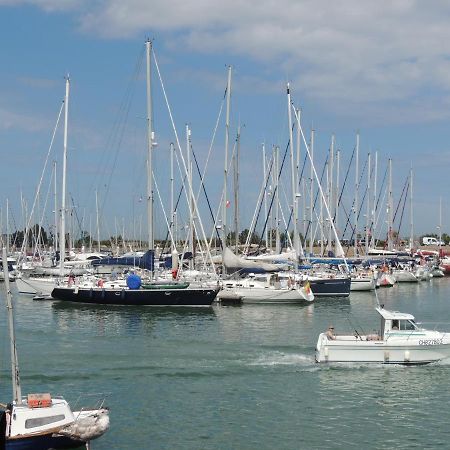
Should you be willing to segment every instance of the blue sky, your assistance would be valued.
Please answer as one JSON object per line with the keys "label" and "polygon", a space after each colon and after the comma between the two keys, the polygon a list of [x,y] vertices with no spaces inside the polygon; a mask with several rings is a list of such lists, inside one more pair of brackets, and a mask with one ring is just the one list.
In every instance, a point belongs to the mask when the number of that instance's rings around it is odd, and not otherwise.
{"label": "blue sky", "polygon": [[[145,195],[145,83],[143,69],[136,74],[136,66],[142,61],[144,40],[152,37],[182,146],[186,122],[192,130],[192,140],[200,165],[204,164],[225,88],[227,64],[234,66],[230,141],[233,142],[238,123],[242,124],[241,159],[241,229],[249,226],[262,178],[261,144],[285,146],[288,140],[285,83],[291,82],[294,103],[302,109],[304,131],[315,125],[319,172],[333,133],[342,152],[343,172],[354,148],[356,130],[361,133],[361,157],[378,149],[381,175],[390,156],[394,162],[394,194],[397,200],[412,163],[414,169],[415,227],[417,233],[434,232],[438,223],[439,196],[443,198],[443,230],[448,232],[450,219],[448,171],[450,160],[449,136],[450,102],[450,6],[441,0],[430,4],[409,0],[368,2],[352,0],[329,2],[324,1],[266,0],[259,2],[204,0],[179,1],[107,0],[0,0],[0,146],[1,206],[8,197],[16,223],[21,224],[20,191],[31,206],[64,92],[64,76],[69,72],[71,80],[68,189],[86,229],[95,223],[95,189],[102,205],[102,236],[114,234],[115,223],[125,223],[126,234],[137,233],[140,215],[145,218],[144,203],[139,199]],[[155,76],[154,119],[158,145],[155,156],[157,182],[168,209],[168,148],[173,136],[158,81]],[[224,118],[222,114],[205,183],[215,210],[222,187],[224,135]],[[51,160],[57,159],[59,173],[62,151],[62,133],[58,132]],[[164,220],[156,197],[156,223],[158,236],[163,235]],[[41,204],[42,208],[50,178],[45,177]],[[403,219],[402,234],[407,234],[409,217]],[[347,208],[352,191],[346,192]]]}

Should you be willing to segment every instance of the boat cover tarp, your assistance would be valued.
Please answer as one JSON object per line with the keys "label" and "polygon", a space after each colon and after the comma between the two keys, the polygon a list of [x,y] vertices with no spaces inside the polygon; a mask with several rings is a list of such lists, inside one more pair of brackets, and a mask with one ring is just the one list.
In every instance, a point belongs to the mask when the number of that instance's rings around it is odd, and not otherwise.
{"label": "boat cover tarp", "polygon": [[246,259],[236,255],[227,247],[226,247],[223,254],[223,262],[226,268],[230,270],[236,271],[241,270],[247,270],[251,269],[252,272],[271,272],[283,270],[287,269],[287,265],[273,264],[261,261],[255,261]]}
{"label": "boat cover tarp", "polygon": [[96,267],[99,266],[132,266],[153,271],[154,269],[154,250],[148,250],[143,256],[139,257],[130,256],[126,257],[110,257],[92,261],[92,265]]}

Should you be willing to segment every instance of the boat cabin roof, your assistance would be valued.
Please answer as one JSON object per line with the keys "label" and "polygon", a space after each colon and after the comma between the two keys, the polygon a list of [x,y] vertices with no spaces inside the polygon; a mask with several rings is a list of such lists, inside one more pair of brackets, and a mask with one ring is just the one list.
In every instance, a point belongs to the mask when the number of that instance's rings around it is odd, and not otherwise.
{"label": "boat cabin roof", "polygon": [[379,314],[386,320],[414,320],[414,316],[410,314],[398,312],[396,311],[390,311],[380,307],[375,308]]}

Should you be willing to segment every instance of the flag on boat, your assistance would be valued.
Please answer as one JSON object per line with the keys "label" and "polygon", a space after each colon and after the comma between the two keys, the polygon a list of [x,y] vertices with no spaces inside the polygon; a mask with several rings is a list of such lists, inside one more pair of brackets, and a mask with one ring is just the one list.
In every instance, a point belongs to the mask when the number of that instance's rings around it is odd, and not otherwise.
{"label": "flag on boat", "polygon": [[309,281],[308,280],[304,286],[304,289],[306,293],[306,294],[310,294],[311,290]]}

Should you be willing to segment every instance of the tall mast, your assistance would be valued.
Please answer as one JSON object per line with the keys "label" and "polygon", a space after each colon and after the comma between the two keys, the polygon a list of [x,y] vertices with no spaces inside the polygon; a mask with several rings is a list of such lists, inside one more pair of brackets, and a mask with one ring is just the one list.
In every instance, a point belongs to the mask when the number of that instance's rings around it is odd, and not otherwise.
{"label": "tall mast", "polygon": [[294,147],[292,127],[292,119],[290,86],[287,82],[287,90],[288,112],[289,141],[290,154],[291,168],[291,184],[293,216],[293,242],[294,250],[296,254],[297,260],[299,256],[299,238],[297,228],[297,220],[298,222],[297,213],[296,188],[296,179],[294,157]]}
{"label": "tall mast", "polygon": [[[99,217],[98,198],[98,192],[99,191],[95,190],[96,210],[96,219],[97,239],[97,246],[99,254],[101,252],[100,237]],[[123,241],[124,237],[122,234],[122,239]]]}
{"label": "tall mast", "polygon": [[58,247],[58,218],[57,197],[57,164],[55,160],[54,162],[54,214],[54,236],[53,243],[54,250],[55,252]]}
{"label": "tall mast", "polygon": [[61,217],[60,240],[60,275],[63,276],[65,253],[65,243],[66,223],[65,219],[66,209],[66,181],[67,159],[68,121],[69,92],[70,90],[70,80],[68,75],[66,81],[66,87],[64,103],[65,108],[64,131],[64,138],[63,145],[64,149],[63,154],[63,166],[62,183],[61,206]]}
{"label": "tall mast", "polygon": [[313,199],[314,189],[313,163],[314,155],[314,130],[312,127],[311,132],[311,141],[310,146],[311,150],[310,152],[311,156],[310,167],[310,255],[312,255],[314,250],[313,245],[314,245],[313,238],[314,238],[312,229],[313,225],[313,209],[314,203]]}
{"label": "tall mast", "polygon": [[[411,163],[410,174],[410,187],[409,185],[410,191],[410,240],[409,245],[411,252],[414,246],[414,238],[413,217],[413,172],[412,165]],[[439,229],[441,229],[440,226]]]}
{"label": "tall mast", "polygon": [[374,170],[373,193],[372,207],[371,226],[371,240],[370,245],[373,249],[375,246],[375,226],[376,214],[377,192],[377,187],[378,165],[378,151],[375,151],[375,161]]}
{"label": "tall mast", "polygon": [[392,159],[389,159],[389,171],[388,194],[388,250],[392,250],[393,248],[393,237],[392,235],[393,231],[392,226],[393,228],[393,209],[392,186]]}
{"label": "tall mast", "polygon": [[9,244],[10,240],[9,233],[9,200],[7,197],[6,202],[6,246],[7,254],[9,251]]}
{"label": "tall mast", "polygon": [[333,230],[332,225],[333,210],[334,206],[333,198],[334,190],[333,180],[334,174],[334,157],[335,137],[333,133],[331,141],[330,154],[330,160],[328,173],[329,175],[329,180],[328,197],[326,202],[330,209],[331,217],[329,217],[328,237],[327,244],[327,250],[331,250],[332,246],[332,234]]}
{"label": "tall mast", "polygon": [[356,257],[358,254],[358,201],[359,179],[359,141],[360,137],[358,132],[356,138],[355,162],[355,188],[354,211],[354,256]]}
{"label": "tall mast", "polygon": [[229,131],[230,127],[230,111],[231,89],[231,84],[232,68],[230,65],[228,68],[227,90],[226,111],[225,145],[224,172],[223,200],[222,207],[222,221],[223,243],[223,248],[225,249],[227,245],[227,186],[228,164]]}
{"label": "tall mast", "polygon": [[[189,246],[189,250],[193,257],[194,253],[194,212],[193,201],[192,194],[194,190],[190,189],[188,194],[189,208],[189,236],[188,240]],[[192,186],[193,167],[191,157],[191,131],[188,125],[186,125],[186,150],[187,160],[188,178],[188,182],[189,186]],[[189,261],[189,268],[193,269],[194,258],[192,257]]]}
{"label": "tall mast", "polygon": [[8,268],[6,247],[3,247],[2,252],[2,260],[6,291],[6,304],[8,317],[10,340],[11,364],[12,377],[13,395],[13,399],[17,405],[21,405],[22,401],[20,381],[18,359],[14,326],[13,306],[9,280],[9,273]]}
{"label": "tall mast", "polygon": [[174,143],[170,143],[170,202],[171,220],[170,224],[171,232],[172,250],[176,250],[176,243],[174,237],[174,150]]}
{"label": "tall mast", "polygon": [[370,217],[370,207],[371,191],[370,193],[371,187],[371,155],[369,152],[368,157],[368,163],[367,186],[367,192],[366,215],[366,225],[365,248],[365,252],[367,256],[368,254],[369,242],[369,237],[370,229],[369,231]]}
{"label": "tall mast", "polygon": [[[338,149],[336,153],[336,177],[335,198],[335,209],[334,216],[335,226],[337,230],[339,229],[338,224],[339,201],[339,186],[340,178],[339,180],[340,172],[340,150]],[[335,240],[335,252],[336,256],[340,256],[342,255],[338,255],[339,247],[338,242],[339,241]]]}
{"label": "tall mast", "polygon": [[279,216],[279,148],[277,145],[275,148],[275,188],[274,186],[275,194],[275,251],[278,255],[281,251],[280,244],[280,234],[279,227],[280,223]]}
{"label": "tall mast", "polygon": [[235,250],[236,254],[238,253],[239,241],[239,165],[240,145],[240,141],[241,127],[239,123],[237,135],[237,139],[236,152],[234,160],[234,219],[235,241]]}
{"label": "tall mast", "polygon": [[147,102],[147,144],[148,148],[147,167],[147,208],[148,230],[148,249],[153,250],[154,248],[153,219],[153,191],[152,168],[153,166],[152,161],[153,141],[152,118],[152,103],[151,80],[151,60],[152,42],[149,40],[146,41],[146,72]]}
{"label": "tall mast", "polygon": [[[265,220],[267,220],[268,214],[267,194],[266,185],[267,175],[266,158],[265,143],[262,143],[263,163],[263,171],[264,193],[264,214]],[[269,226],[265,226],[265,236],[266,248],[270,248],[269,239]]]}

